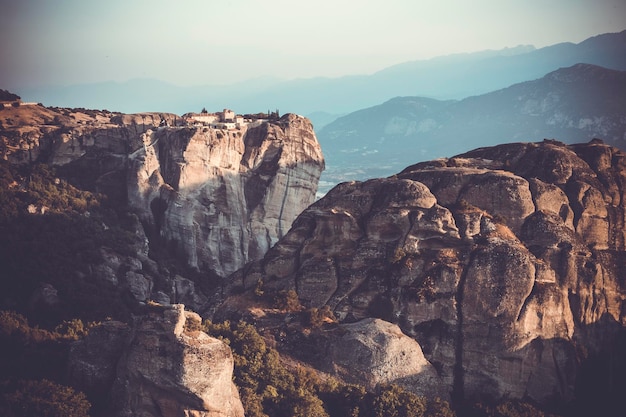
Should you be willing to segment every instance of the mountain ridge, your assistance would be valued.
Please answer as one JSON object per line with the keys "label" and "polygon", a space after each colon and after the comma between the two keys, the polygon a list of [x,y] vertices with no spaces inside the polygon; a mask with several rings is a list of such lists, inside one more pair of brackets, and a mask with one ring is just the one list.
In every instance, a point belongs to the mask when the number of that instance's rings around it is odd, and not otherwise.
{"label": "mountain ridge", "polygon": [[[618,33],[603,34],[588,39],[578,44],[564,43],[537,49],[524,54],[491,57],[486,59],[482,56],[485,52],[470,53],[454,66],[445,65],[435,59],[419,61],[429,69],[426,73],[410,72],[401,77],[396,72],[393,77],[387,77],[384,69],[371,75],[355,75],[336,78],[317,78],[299,79],[279,82],[275,80],[251,81],[229,86],[202,86],[177,88],[166,95],[155,96],[147,100],[138,95],[124,94],[123,84],[117,84],[117,90],[107,92],[119,98],[115,101],[96,101],[98,90],[85,85],[81,88],[69,87],[74,97],[61,102],[58,97],[66,97],[68,88],[58,88],[18,91],[29,100],[40,101],[48,105],[67,107],[113,108],[129,113],[148,110],[184,113],[195,108],[216,108],[222,106],[241,109],[244,113],[259,108],[288,108],[293,112],[305,115],[318,111],[333,113],[344,113],[377,104],[397,95],[420,95],[443,99],[452,98],[460,99],[471,95],[484,93],[516,83],[536,78],[557,68],[584,62],[626,71],[626,59],[623,53],[626,48],[626,30]],[[506,53],[507,48],[494,53]]]}
{"label": "mountain ridge", "polygon": [[421,97],[396,97],[382,104],[346,115],[325,126],[317,134],[327,157],[327,169],[321,180],[333,183],[348,180],[389,175],[416,160],[430,159],[504,142],[553,138],[571,143],[590,140],[596,137],[622,149],[626,148],[626,118],[622,110],[626,105],[626,72],[608,69],[589,64],[578,64],[553,71],[536,80],[527,81],[485,94],[458,100],[443,101]]}

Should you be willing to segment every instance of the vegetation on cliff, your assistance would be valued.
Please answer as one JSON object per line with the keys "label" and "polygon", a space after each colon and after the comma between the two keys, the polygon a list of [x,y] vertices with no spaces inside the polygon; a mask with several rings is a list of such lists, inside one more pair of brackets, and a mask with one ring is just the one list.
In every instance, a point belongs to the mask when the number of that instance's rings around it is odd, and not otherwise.
{"label": "vegetation on cliff", "polygon": [[37,324],[48,325],[79,316],[91,320],[98,320],[107,317],[128,318],[134,304],[123,297],[115,286],[90,279],[89,270],[103,261],[102,247],[114,248],[117,253],[133,254],[137,237],[124,228],[124,217],[107,204],[105,196],[78,189],[56,176],[54,169],[46,165],[38,164],[30,166],[16,167],[0,160],[0,262],[3,278],[0,282],[3,297],[0,306],[22,312]]}
{"label": "vegetation on cliff", "polygon": [[30,324],[23,315],[10,311],[0,311],[0,345],[4,347],[0,360],[0,414],[7,416],[26,416],[31,415],[57,417],[69,416],[86,417],[91,406],[84,394],[67,385],[65,378],[65,363],[70,343],[85,336],[96,323],[85,323],[79,319],[66,321],[49,330]]}
{"label": "vegetation on cliff", "polygon": [[367,392],[363,386],[344,383],[332,377],[321,374],[310,368],[281,357],[275,349],[269,346],[253,325],[242,322],[225,322],[217,324],[206,321],[202,327],[206,332],[227,342],[233,351],[235,363],[235,383],[239,388],[247,417],[289,416],[296,417],[341,417],[345,416],[360,417],[451,417],[455,415],[447,402],[437,399],[429,400],[411,393],[396,385],[386,385],[379,388],[378,393]]}

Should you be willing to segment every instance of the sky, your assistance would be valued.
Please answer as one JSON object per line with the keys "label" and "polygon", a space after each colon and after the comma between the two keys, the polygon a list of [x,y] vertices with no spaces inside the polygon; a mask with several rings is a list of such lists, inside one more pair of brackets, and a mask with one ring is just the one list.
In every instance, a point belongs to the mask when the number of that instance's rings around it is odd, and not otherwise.
{"label": "sky", "polygon": [[451,54],[532,44],[537,48],[564,42],[578,43],[597,34],[626,30],[626,1],[622,0],[280,0],[181,0],[175,1],[153,0],[0,0],[0,88],[18,91],[22,88],[150,78],[181,86],[227,84],[262,77],[286,79],[369,74],[398,63]]}

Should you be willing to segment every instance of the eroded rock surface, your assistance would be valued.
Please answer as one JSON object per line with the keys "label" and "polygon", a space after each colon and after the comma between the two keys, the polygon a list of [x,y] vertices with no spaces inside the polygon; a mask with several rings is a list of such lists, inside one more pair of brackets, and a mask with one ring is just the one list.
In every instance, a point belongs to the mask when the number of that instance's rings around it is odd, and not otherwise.
{"label": "eroded rock surface", "polygon": [[73,384],[79,385],[93,398],[105,403],[95,405],[117,416],[175,417],[182,416],[209,417],[242,417],[244,413],[237,389],[232,381],[233,367],[232,353],[226,344],[200,331],[201,319],[198,314],[184,310],[183,304],[167,306],[151,305],[146,313],[136,317],[132,325],[114,321],[107,321],[92,329],[88,336],[72,345],[68,363],[68,377]]}
{"label": "eroded rock surface", "polygon": [[208,268],[221,275],[232,273],[248,261],[261,258],[272,245],[287,232],[296,216],[314,201],[318,180],[325,163],[309,120],[295,115],[286,115],[277,123],[266,123],[237,130],[226,130],[202,128],[173,129],[161,129],[140,135],[144,144],[132,154],[128,177],[129,203],[165,239],[176,244],[181,255],[185,256],[190,266]]}
{"label": "eroded rock surface", "polygon": [[[156,298],[188,303],[198,312],[205,308],[204,300],[179,290],[180,284],[171,282],[175,277],[157,269],[148,256],[148,241],[170,249],[190,267],[224,276],[233,272],[249,261],[261,258],[276,241],[286,234],[297,215],[314,201],[319,177],[324,167],[324,160],[312,126],[308,119],[290,113],[275,121],[260,120],[231,129],[188,125],[177,115],[166,113],[123,114],[97,110],[50,108],[38,105],[3,108],[0,114],[0,157],[15,164],[42,162],[60,167],[63,177],[79,187],[105,193],[118,209],[129,208],[139,216],[134,229],[143,246],[137,249],[137,256],[123,256],[105,247],[107,262],[93,267],[95,280],[126,288],[132,298],[140,302]],[[159,280],[169,282],[159,288],[154,283]]]}
{"label": "eroded rock surface", "polygon": [[369,389],[374,390],[379,384],[397,384],[419,395],[437,396],[446,399],[448,395],[433,365],[425,359],[420,346],[416,341],[403,333],[397,325],[378,319],[369,318],[353,323],[342,324],[335,338],[330,341],[330,350],[326,359],[329,370],[350,382],[366,385]]}
{"label": "eroded rock surface", "polygon": [[[306,307],[329,306],[340,321],[348,323],[374,316],[399,325],[403,332],[418,341],[427,360],[434,366],[453,399],[486,397],[531,398],[536,401],[567,400],[573,396],[577,373],[586,356],[611,350],[613,337],[626,328],[626,283],[623,271],[626,266],[626,153],[598,142],[567,146],[554,140],[540,143],[522,143],[483,148],[456,157],[417,164],[390,178],[340,184],[298,216],[292,228],[264,258],[231,275],[233,288],[252,290],[260,279],[266,292],[294,289]],[[343,365],[360,369],[356,362]]]}
{"label": "eroded rock surface", "polygon": [[128,342],[117,368],[117,375],[113,392],[113,400],[119,416],[154,416],[170,417],[181,416],[212,417],[243,417],[244,413],[237,389],[232,381],[233,361],[231,350],[222,342],[198,330],[202,319],[195,313],[184,311],[182,304],[164,308],[157,308],[146,316],[141,317],[134,326]]}

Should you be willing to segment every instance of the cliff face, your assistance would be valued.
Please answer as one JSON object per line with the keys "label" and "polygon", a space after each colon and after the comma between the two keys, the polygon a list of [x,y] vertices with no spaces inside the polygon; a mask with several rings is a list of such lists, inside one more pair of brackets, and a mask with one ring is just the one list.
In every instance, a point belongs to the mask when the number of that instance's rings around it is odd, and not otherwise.
{"label": "cliff face", "polygon": [[314,201],[318,178],[325,164],[310,123],[300,116],[286,115],[276,124],[265,123],[242,130],[219,130],[204,128],[176,129],[161,129],[141,134],[142,146],[131,154],[127,185],[130,205],[167,240],[176,243],[180,252],[192,267],[207,267],[222,275],[231,273],[245,264],[248,260],[261,258],[270,247],[289,230],[291,223],[300,212]]}
{"label": "cliff face", "polygon": [[626,282],[622,271],[626,264],[626,153],[598,142],[569,146],[553,141],[485,147],[457,157],[418,164],[391,178],[341,184],[298,216],[291,231],[274,246],[263,259],[232,275],[234,286],[250,289],[263,279],[265,292],[294,289],[304,304],[313,307],[329,305],[340,321],[351,322],[373,316],[398,324],[404,333],[418,341],[426,358],[437,369],[441,382],[440,390],[451,392],[453,399],[488,397],[530,398],[540,401],[572,399],[582,360],[591,355],[609,350],[614,336],[626,328]]}
{"label": "cliff face", "polygon": [[289,114],[274,122],[259,122],[231,130],[182,126],[182,120],[173,114],[144,113],[131,115],[84,109],[52,109],[39,106],[21,106],[0,111],[0,157],[14,163],[44,162],[65,167],[66,172],[82,185],[104,192],[129,205],[140,217],[149,238],[159,237],[168,242],[189,265],[196,268],[209,268],[221,275],[230,274],[250,260],[262,257],[269,247],[288,231],[293,220],[305,208],[314,201],[319,177],[324,167],[324,160],[310,122],[302,117]]}

